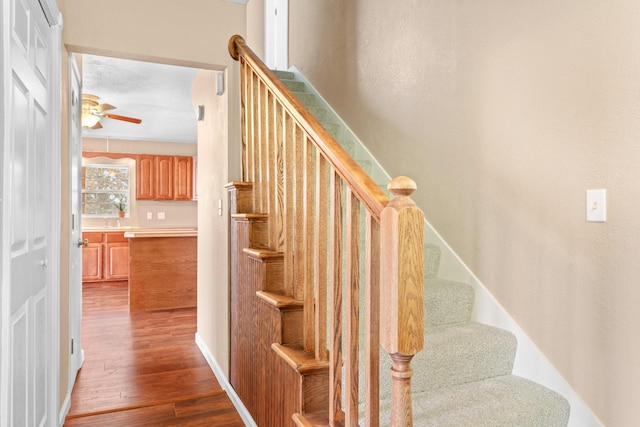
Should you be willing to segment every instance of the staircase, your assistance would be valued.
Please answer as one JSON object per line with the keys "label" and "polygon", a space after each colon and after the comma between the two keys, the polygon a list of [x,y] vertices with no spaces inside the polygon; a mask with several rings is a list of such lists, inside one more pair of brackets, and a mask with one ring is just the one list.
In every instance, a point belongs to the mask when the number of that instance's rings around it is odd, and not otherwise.
{"label": "staircase", "polygon": [[[414,375],[412,381],[414,420],[416,426],[567,426],[570,408],[564,397],[536,383],[511,374],[517,346],[516,338],[510,332],[471,321],[475,293],[470,285],[437,278],[441,250],[433,244],[425,243],[425,349],[412,360]],[[273,71],[276,75],[309,110],[366,172],[375,177],[382,189],[387,176],[354,136],[326,105],[306,82],[298,80],[292,71]],[[381,372],[382,424],[388,424],[391,385],[385,372],[392,363],[384,351]]]}
{"label": "staircase", "polygon": [[[391,203],[380,190],[389,179],[374,160],[304,81],[296,81],[293,73],[276,72],[281,82],[271,82],[270,73],[241,40],[230,40],[230,54],[241,62],[243,101],[243,182],[228,184],[231,214],[231,350],[230,381],[259,426],[395,425],[444,426],[567,426],[570,406],[562,396],[528,380],[512,375],[517,342],[510,332],[471,321],[475,295],[471,285],[439,279],[440,248],[428,242],[412,248],[413,240],[388,240],[391,205],[399,213],[411,203],[407,192],[392,180],[394,197]],[[301,125],[310,111],[325,129],[318,130],[314,123]],[[387,283],[390,271],[402,279],[390,289]],[[298,100],[290,101],[291,94],[280,95],[282,81]],[[400,256],[405,253],[416,254],[419,264]],[[424,301],[423,310],[416,311],[410,301]],[[416,341],[413,332],[424,330],[424,351],[420,332]],[[424,287],[416,278],[421,279],[424,251]],[[423,229],[414,225],[407,231]],[[393,363],[393,379],[388,370]],[[310,205],[313,219],[305,208]],[[399,241],[397,253],[392,246]],[[399,254],[395,262],[387,261]]]}

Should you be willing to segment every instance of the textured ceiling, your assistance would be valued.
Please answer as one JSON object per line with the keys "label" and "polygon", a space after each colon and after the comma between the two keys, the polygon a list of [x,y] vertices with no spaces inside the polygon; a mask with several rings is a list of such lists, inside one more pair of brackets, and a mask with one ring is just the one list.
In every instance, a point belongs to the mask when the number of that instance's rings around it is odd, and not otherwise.
{"label": "textured ceiling", "polygon": [[83,55],[83,93],[93,94],[99,97],[99,102],[110,104],[118,108],[106,112],[141,119],[142,124],[135,124],[107,118],[101,118],[102,129],[91,129],[83,128],[83,136],[95,138],[129,139],[140,140],[197,143],[197,120],[191,101],[191,86],[198,69],[89,55]]}

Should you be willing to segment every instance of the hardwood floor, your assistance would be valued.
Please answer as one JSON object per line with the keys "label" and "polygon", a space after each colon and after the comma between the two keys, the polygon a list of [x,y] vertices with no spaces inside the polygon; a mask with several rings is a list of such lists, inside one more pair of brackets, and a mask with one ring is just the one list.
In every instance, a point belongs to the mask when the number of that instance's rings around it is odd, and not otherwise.
{"label": "hardwood floor", "polygon": [[83,290],[83,328],[82,335],[85,360],[72,392],[71,408],[64,425],[69,427],[82,426],[120,427],[127,426],[245,426],[228,397],[215,378],[210,368],[194,342],[196,327],[196,310],[192,308],[149,312],[129,313],[127,286],[120,284],[85,286]]}

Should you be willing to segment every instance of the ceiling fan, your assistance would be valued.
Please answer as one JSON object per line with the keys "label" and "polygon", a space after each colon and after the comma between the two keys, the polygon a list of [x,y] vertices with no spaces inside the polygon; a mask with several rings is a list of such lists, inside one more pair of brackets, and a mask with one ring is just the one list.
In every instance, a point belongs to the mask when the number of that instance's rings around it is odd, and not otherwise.
{"label": "ceiling fan", "polygon": [[140,119],[108,113],[104,112],[118,108],[108,103],[100,104],[98,103],[99,97],[91,94],[82,94],[82,114],[81,121],[82,127],[87,127],[93,129],[99,129],[103,127],[100,123],[101,117],[124,121],[136,124],[140,124],[142,119]]}

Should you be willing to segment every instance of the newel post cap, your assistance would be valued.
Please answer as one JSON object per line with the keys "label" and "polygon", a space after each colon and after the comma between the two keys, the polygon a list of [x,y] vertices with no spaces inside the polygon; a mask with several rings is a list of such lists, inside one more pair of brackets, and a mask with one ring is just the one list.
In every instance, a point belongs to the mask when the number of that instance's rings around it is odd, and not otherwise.
{"label": "newel post cap", "polygon": [[392,179],[387,186],[387,189],[395,196],[408,196],[412,194],[417,188],[415,181],[410,178],[406,176],[399,176]]}

